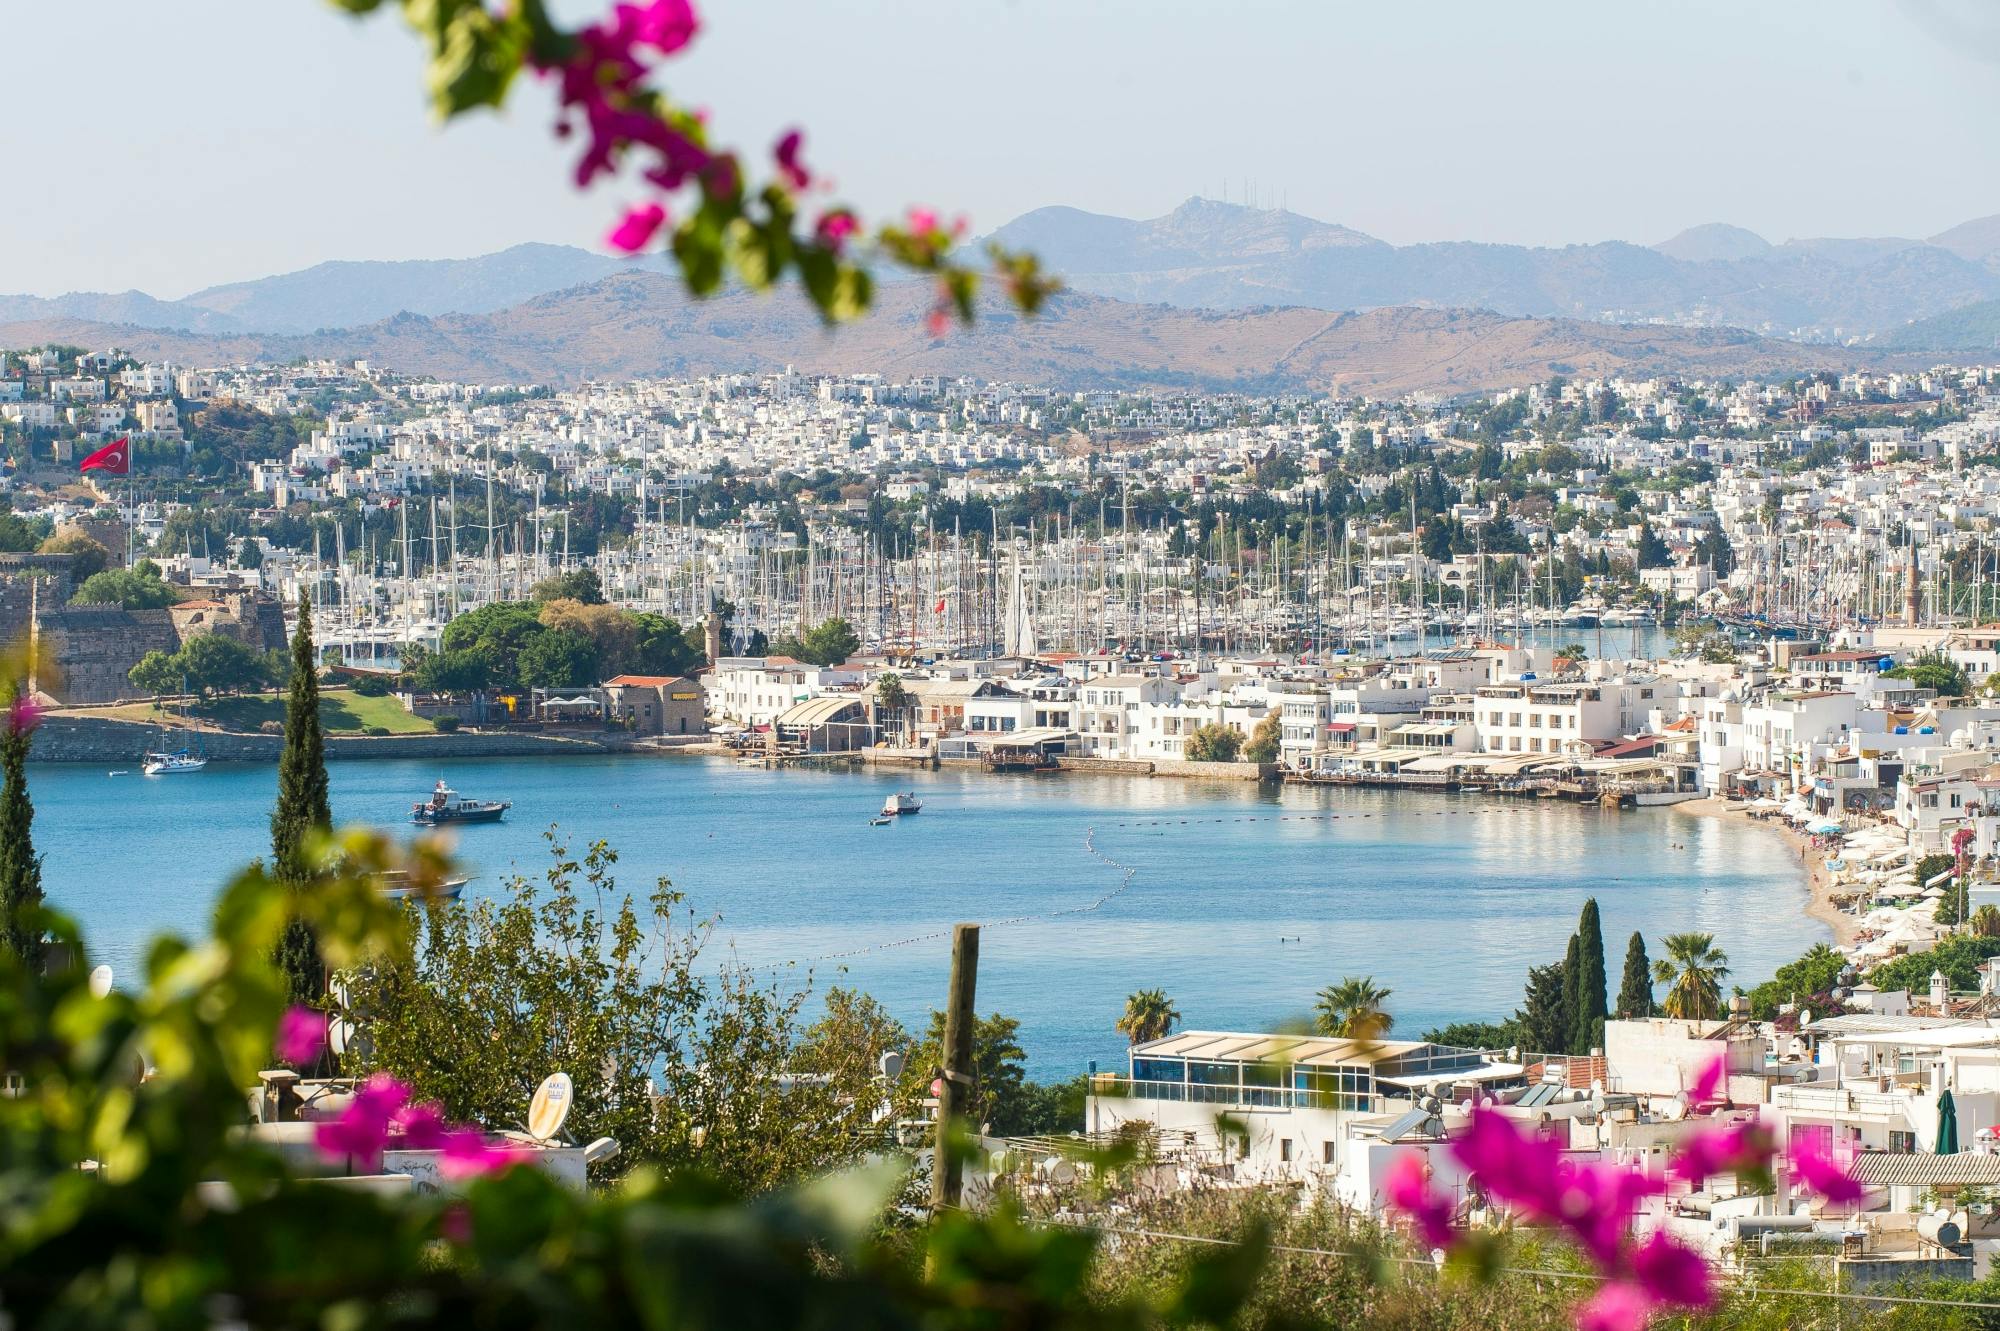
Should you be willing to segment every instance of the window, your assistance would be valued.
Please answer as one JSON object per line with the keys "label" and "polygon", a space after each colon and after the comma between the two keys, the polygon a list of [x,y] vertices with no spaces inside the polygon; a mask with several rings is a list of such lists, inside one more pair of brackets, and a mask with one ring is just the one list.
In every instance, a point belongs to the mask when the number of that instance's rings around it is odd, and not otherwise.
{"label": "window", "polygon": [[1280,1160],[1284,1163],[1291,1163],[1294,1157],[1293,1140],[1289,1138],[1284,1138],[1279,1141],[1280,1151]]}
{"label": "window", "polygon": [[1335,1143],[1331,1140],[1323,1142],[1322,1153],[1322,1159],[1323,1163],[1330,1166],[1335,1163]]}
{"label": "window", "polygon": [[1890,1130],[1888,1134],[1888,1152],[1895,1154],[1913,1154],[1916,1149],[1916,1138],[1914,1132],[1906,1131]]}

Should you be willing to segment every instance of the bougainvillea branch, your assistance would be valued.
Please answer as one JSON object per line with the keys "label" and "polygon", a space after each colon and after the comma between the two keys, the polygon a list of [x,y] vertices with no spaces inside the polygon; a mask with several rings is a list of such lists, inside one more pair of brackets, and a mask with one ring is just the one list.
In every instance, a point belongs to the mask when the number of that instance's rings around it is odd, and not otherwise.
{"label": "bougainvillea branch", "polygon": [[[1451,1141],[1450,1154],[1491,1198],[1510,1208],[1519,1219],[1563,1231],[1605,1279],[1596,1291],[1574,1309],[1578,1331],[1641,1331],[1658,1311],[1673,1308],[1704,1309],[1716,1299],[1712,1276],[1702,1255],[1663,1231],[1639,1241],[1633,1233],[1633,1219],[1642,1200],[1665,1194],[1671,1177],[1699,1186],[1706,1177],[1729,1171],[1754,1180],[1768,1179],[1778,1153],[1772,1134],[1755,1121],[1705,1123],[1678,1146],[1663,1177],[1627,1165],[1570,1161],[1558,1143],[1487,1108],[1474,1108],[1465,1131]],[[1471,1237],[1452,1227],[1450,1202],[1430,1189],[1428,1167],[1414,1152],[1393,1162],[1384,1181],[1389,1206],[1405,1215],[1425,1245],[1451,1251],[1471,1246]],[[1858,1199],[1863,1191],[1839,1162],[1810,1139],[1800,1139],[1786,1156],[1791,1182],[1841,1205]],[[1720,1061],[1699,1078],[1690,1099],[1697,1112],[1719,1109]]]}
{"label": "bougainvillea branch", "polygon": [[[662,62],[686,50],[702,26],[691,0],[625,0],[592,25],[567,30],[553,21],[543,0],[394,0],[429,49],[428,81],[434,109],[445,120],[479,107],[501,107],[524,70],[553,91],[557,135],[578,145],[573,174],[578,189],[609,182],[639,191],[605,236],[611,249],[634,255],[664,244],[694,295],[711,295],[732,279],[751,289],[766,290],[794,271],[812,304],[829,323],[856,317],[867,309],[875,291],[869,265],[885,261],[923,275],[935,284],[929,324],[933,336],[974,318],[982,285],[993,283],[1018,309],[1032,313],[1058,288],[1032,255],[989,244],[982,263],[966,261],[963,222],[946,226],[928,209],[912,209],[903,220],[867,227],[853,208],[818,198],[824,183],[806,161],[804,133],[795,129],[781,136],[770,152],[770,169],[754,180],[742,154],[717,146],[703,114],[674,102],[654,78]],[[331,0],[349,13],[371,13],[392,0]]]}

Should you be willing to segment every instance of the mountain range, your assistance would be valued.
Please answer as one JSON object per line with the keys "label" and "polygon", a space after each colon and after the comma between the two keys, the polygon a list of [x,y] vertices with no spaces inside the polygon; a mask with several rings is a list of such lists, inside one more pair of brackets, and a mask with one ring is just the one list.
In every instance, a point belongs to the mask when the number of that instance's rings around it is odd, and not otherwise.
{"label": "mountain range", "polygon": [[404,372],[494,384],[778,370],[790,364],[805,372],[961,375],[1074,387],[1345,391],[1390,396],[1412,391],[1469,392],[1570,375],[1674,373],[1728,376],[1888,363],[1885,353],[1778,341],[1733,329],[1622,325],[1588,321],[1515,318],[1489,312],[1398,307],[1343,313],[1294,306],[1209,310],[1142,304],[1068,290],[1032,320],[990,300],[974,327],[934,339],[927,330],[931,291],[913,281],[884,285],[868,318],[829,331],[795,291],[689,299],[677,277],[638,269],[485,313],[429,316],[406,312],[360,327],[303,334],[224,334],[140,328],[61,318],[0,324],[0,347],[57,342],[120,346],[142,357],[188,364],[283,362],[299,357],[363,358]]}
{"label": "mountain range", "polygon": [[139,292],[0,297],[0,346],[59,341],[116,346],[185,364],[327,356],[366,357],[399,370],[491,383],[764,369],[951,373],[1069,385],[1338,388],[1375,393],[1482,390],[1563,374],[1678,372],[1719,376],[1917,362],[1940,353],[1990,353],[2000,341],[2000,216],[1978,219],[1928,238],[1820,238],[1773,243],[1741,227],[1710,223],[1648,247],[1619,241],[1551,248],[1455,242],[1400,246],[1290,212],[1192,199],[1162,217],[1138,221],[1065,208],[1039,208],[1001,227],[991,238],[1034,250],[1069,288],[1042,319],[1023,321],[996,303],[973,333],[932,340],[923,326],[930,293],[921,282],[884,282],[872,317],[829,334],[796,295],[690,301],[660,259],[622,260],[563,245],[531,244],[463,260],[328,262],[294,273],[216,286],[170,302]]}
{"label": "mountain range", "polygon": [[[1801,238],[1774,244],[1751,231],[1721,223],[1697,226],[1652,246],[1614,241],[1551,248],[1455,241],[1397,246],[1350,228],[1277,209],[1259,209],[1196,198],[1160,217],[1138,221],[1056,206],[1031,211],[993,232],[993,239],[1032,250],[1074,290],[1145,304],[1228,311],[1280,305],[1340,312],[1394,306],[1488,310],[1510,316],[1725,326],[1811,342],[1886,338],[1912,323],[2000,297],[2000,215],[1970,221],[1929,238]],[[139,292],[0,297],[0,321],[74,319],[215,334],[299,334],[366,325],[405,312],[423,315],[486,314],[635,268],[659,271],[659,260],[633,262],[563,245],[527,244],[468,260],[334,261],[292,273],[216,286],[170,302]]]}
{"label": "mountain range", "polygon": [[1551,248],[1455,241],[1397,246],[1348,228],[1286,212],[1191,199],[1163,217],[1135,221],[1058,207],[1035,210],[998,229],[994,239],[1032,249],[1074,288],[1124,299],[1212,309],[1280,304],[1344,311],[1396,305],[1485,309],[1508,315],[1731,326],[1806,340],[1850,341],[1983,300],[2000,298],[2000,217],[1979,219],[1925,240],[1897,238],[1803,239],[1774,244],[1743,228],[1717,224],[1693,228],[1651,247],[1617,240]]}

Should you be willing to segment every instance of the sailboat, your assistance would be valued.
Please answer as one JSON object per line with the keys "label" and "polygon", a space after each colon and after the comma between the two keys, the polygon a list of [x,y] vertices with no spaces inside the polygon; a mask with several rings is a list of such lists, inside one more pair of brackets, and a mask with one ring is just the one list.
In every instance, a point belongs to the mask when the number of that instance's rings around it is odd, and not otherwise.
{"label": "sailboat", "polygon": [[[152,776],[178,774],[200,771],[206,767],[208,760],[204,753],[190,751],[185,744],[178,749],[169,749],[170,734],[163,729],[159,749],[143,755],[142,770],[145,775]],[[183,732],[186,733],[185,718],[183,714]],[[186,684],[184,679],[183,690],[185,694]]]}

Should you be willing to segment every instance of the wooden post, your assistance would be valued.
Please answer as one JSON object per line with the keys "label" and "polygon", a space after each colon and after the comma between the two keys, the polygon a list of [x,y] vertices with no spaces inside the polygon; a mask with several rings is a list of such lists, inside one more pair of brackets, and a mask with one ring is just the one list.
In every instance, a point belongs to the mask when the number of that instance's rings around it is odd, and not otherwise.
{"label": "wooden post", "polygon": [[939,1104],[931,1196],[933,1210],[959,1205],[962,1193],[963,1148],[955,1138],[964,1130],[961,1120],[969,1107],[973,1089],[972,1054],[979,926],[962,922],[954,927],[950,974],[942,1052],[943,1064],[939,1080]]}

